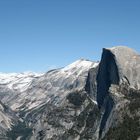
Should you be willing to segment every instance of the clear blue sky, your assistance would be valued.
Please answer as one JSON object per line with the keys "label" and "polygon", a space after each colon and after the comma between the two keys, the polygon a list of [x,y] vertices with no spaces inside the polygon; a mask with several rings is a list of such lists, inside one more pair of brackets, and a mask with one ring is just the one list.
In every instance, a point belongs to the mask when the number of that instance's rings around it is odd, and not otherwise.
{"label": "clear blue sky", "polygon": [[0,72],[17,72],[28,71],[28,70],[37,72],[42,71],[46,71],[51,68],[60,67],[64,66],[78,59],[83,58],[94,60],[99,60],[101,53],[103,47],[110,47],[118,45],[126,45],[140,52],[140,0],[0,0]]}

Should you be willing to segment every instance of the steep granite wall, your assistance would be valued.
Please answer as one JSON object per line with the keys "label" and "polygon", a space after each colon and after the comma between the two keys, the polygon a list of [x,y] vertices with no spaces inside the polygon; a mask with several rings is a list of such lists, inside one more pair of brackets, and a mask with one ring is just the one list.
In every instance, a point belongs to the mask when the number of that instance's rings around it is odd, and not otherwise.
{"label": "steep granite wall", "polygon": [[115,47],[108,49],[103,49],[103,51],[101,61],[99,65],[99,68],[97,76],[97,101],[99,109],[102,109],[103,115],[101,121],[99,135],[101,136],[103,131],[106,127],[106,124],[112,111],[115,104],[113,96],[110,94],[109,90],[112,84],[113,85],[121,85],[125,83],[126,84],[130,85],[128,86],[137,90],[140,89],[140,54],[139,56],[136,52],[129,48],[121,46],[117,46],[119,47]]}
{"label": "steep granite wall", "polygon": [[101,135],[104,128],[107,120],[113,107],[114,103],[114,102],[112,98],[109,94],[109,88],[111,85],[112,84],[119,84],[119,77],[118,70],[117,66],[115,62],[115,57],[109,50],[105,49],[103,49],[103,51],[101,61],[99,67],[97,78],[97,102],[100,109],[103,106],[105,110],[101,121],[99,135]]}

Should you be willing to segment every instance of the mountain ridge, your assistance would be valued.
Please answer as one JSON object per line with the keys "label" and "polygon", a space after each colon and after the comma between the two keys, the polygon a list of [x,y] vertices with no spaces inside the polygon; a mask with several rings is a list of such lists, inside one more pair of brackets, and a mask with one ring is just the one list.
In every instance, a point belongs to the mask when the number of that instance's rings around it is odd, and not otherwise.
{"label": "mountain ridge", "polygon": [[[63,68],[56,69],[43,73],[38,74],[36,73],[8,74],[0,75],[0,92],[1,108],[0,113],[7,119],[0,119],[0,137],[6,140],[67,140],[118,140],[122,139],[129,140],[136,140],[140,135],[138,129],[140,125],[139,122],[136,127],[134,121],[138,122],[140,116],[139,115],[140,103],[139,105],[140,81],[139,72],[140,56],[136,53],[127,47],[118,46],[120,47],[106,48],[103,49],[101,60],[99,63],[83,59],[78,60],[71,64]],[[135,132],[134,134],[128,133],[130,127]],[[8,126],[7,129],[4,129],[4,123]],[[128,124],[128,128],[124,128],[126,124]],[[119,136],[118,136],[113,132],[119,133]],[[8,109],[4,110],[4,106]],[[119,130],[120,125],[121,129]],[[9,77],[9,79],[5,79]]]}

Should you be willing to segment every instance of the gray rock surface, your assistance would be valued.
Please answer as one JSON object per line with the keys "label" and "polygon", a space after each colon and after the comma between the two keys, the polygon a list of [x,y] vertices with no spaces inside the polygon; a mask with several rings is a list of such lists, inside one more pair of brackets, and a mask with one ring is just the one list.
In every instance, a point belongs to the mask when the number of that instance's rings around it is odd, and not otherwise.
{"label": "gray rock surface", "polygon": [[115,47],[110,49],[106,49],[106,51],[110,51],[114,56],[115,61],[119,72],[119,76],[121,81],[120,82],[124,81],[122,80],[127,80],[131,87],[133,88],[140,89],[140,55],[132,49],[124,46],[117,46],[119,47]]}

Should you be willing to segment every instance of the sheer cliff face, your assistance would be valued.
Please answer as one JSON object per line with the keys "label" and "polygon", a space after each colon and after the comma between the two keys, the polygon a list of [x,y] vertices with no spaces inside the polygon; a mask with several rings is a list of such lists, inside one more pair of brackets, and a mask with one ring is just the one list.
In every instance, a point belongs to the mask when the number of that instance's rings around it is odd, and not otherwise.
{"label": "sheer cliff face", "polygon": [[140,68],[140,55],[139,55],[131,49],[126,47],[123,47],[119,46],[121,47],[116,47],[109,49],[103,49],[103,51],[98,73],[97,78],[97,84],[98,82],[97,91],[97,101],[99,105],[99,107],[103,105],[104,99],[108,94],[109,86],[110,88],[111,84],[115,84],[117,85],[123,83],[121,82],[126,82],[133,88],[140,89],[140,72],[139,74]]}
{"label": "sheer cliff face", "polygon": [[103,49],[103,52],[101,60],[99,67],[97,78],[97,100],[99,107],[100,108],[104,103],[105,97],[106,99],[109,95],[108,94],[109,87],[112,85],[110,84],[117,84],[118,86],[119,82],[119,77],[118,68],[116,63],[114,54],[113,54],[109,51],[111,50]]}
{"label": "sheer cliff face", "polygon": [[[139,90],[140,86],[140,56],[130,48],[119,46],[120,47],[116,47],[109,49],[103,49],[103,51],[101,61],[99,65],[99,68],[97,76],[97,101],[99,108],[103,108],[103,115],[101,119],[101,121],[99,135],[100,138],[103,138],[108,131],[111,126],[115,126],[115,121],[117,120],[120,124],[119,120],[123,120],[123,117],[126,117],[127,112],[130,112],[129,105],[131,106],[131,98],[127,98],[130,96],[131,88],[136,89],[134,90]],[[124,110],[124,105],[126,108],[125,112]],[[139,104],[137,107],[140,108]],[[105,137],[107,138],[105,139],[111,139],[109,138]],[[136,94],[136,91],[133,93]],[[138,137],[138,134],[137,136],[134,137]],[[119,118],[118,120],[117,117]],[[118,138],[113,138],[116,139]]]}

